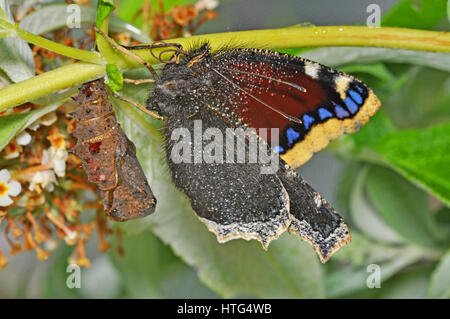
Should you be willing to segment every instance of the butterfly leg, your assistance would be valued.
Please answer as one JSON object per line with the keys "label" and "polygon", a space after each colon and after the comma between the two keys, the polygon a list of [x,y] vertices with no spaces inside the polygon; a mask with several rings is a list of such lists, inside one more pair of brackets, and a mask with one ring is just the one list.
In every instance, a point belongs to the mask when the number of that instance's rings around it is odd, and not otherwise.
{"label": "butterfly leg", "polygon": [[123,101],[131,104],[137,108],[141,111],[145,113],[158,120],[163,120],[165,119],[161,116],[156,114],[155,113],[148,110],[143,106],[140,104],[129,99],[124,97],[117,94],[114,94],[114,97]]}
{"label": "butterfly leg", "polygon": [[133,84],[137,85],[147,83],[153,83],[156,81],[153,79],[134,79],[124,78],[124,82]]}
{"label": "butterfly leg", "polygon": [[[123,53],[129,56],[145,66],[151,73],[155,79],[159,78],[156,72],[151,65],[151,64],[146,61],[126,48],[118,44],[101,30],[95,27],[95,31],[99,33],[103,37],[112,45],[118,50]],[[115,93],[115,97],[123,101],[127,102],[131,104],[143,112],[159,120],[163,120],[163,117],[159,116],[152,112],[147,110],[146,108],[139,104]],[[134,84],[147,83],[142,81],[139,83]],[[150,82],[147,78],[146,81]]]}

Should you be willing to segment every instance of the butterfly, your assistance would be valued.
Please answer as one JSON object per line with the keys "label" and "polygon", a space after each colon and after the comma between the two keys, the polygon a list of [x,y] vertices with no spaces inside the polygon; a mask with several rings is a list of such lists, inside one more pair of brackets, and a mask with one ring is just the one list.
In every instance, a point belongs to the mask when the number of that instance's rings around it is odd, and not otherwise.
{"label": "butterfly", "polygon": [[156,205],[156,200],[151,190],[141,166],[137,159],[135,146],[127,137],[120,127],[113,110],[112,105],[108,100],[108,95],[103,78],[83,84],[75,100],[79,107],[70,115],[75,119],[76,129],[72,134],[77,140],[72,152],[81,159],[82,165],[88,176],[89,181],[96,184],[99,194],[102,199],[105,211],[113,220],[122,221],[143,217],[153,213]]}
{"label": "butterfly", "polygon": [[[174,184],[189,198],[193,210],[210,231],[215,233],[219,243],[238,238],[259,240],[265,249],[285,231],[296,234],[313,246],[322,262],[326,262],[337,249],[350,241],[349,229],[343,220],[325,199],[308,184],[295,170],[330,142],[343,134],[357,131],[380,107],[381,103],[371,89],[361,81],[349,75],[309,60],[281,53],[256,49],[226,49],[212,53],[207,43],[187,52],[183,52],[183,56],[165,65],[147,101],[147,109],[156,112],[165,118],[165,151]],[[270,174],[260,173],[269,165],[260,158],[248,160],[252,155],[252,141],[258,141],[259,153],[276,154],[279,162],[276,170]],[[216,143],[216,137],[235,137],[238,129],[246,130],[248,134],[243,136],[240,143]],[[240,152],[247,161],[236,161],[236,156]],[[223,155],[232,153],[230,160]],[[195,139],[200,133],[201,139]]]}

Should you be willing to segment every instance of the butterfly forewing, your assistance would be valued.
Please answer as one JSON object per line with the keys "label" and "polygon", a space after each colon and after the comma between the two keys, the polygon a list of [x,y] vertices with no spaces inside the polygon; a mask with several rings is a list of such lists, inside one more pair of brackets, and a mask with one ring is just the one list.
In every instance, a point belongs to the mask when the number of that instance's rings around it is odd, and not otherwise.
{"label": "butterfly forewing", "polygon": [[[284,160],[294,167],[298,167],[308,160],[314,153],[324,148],[329,142],[345,133],[351,133],[359,129],[380,106],[380,102],[370,89],[362,82],[349,75],[308,60],[274,52],[252,49],[243,49],[223,52],[214,56],[214,62],[211,67],[217,74],[217,91],[228,99],[231,109],[248,125],[255,128],[279,128],[279,145],[275,147]],[[271,137],[269,133],[268,138],[270,143]]]}

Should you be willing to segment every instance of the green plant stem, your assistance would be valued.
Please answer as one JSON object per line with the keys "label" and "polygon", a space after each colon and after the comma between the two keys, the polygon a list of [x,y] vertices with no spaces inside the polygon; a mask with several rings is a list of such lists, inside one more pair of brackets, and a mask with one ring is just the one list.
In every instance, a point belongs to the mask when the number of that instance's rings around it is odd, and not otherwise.
{"label": "green plant stem", "polygon": [[20,29],[15,27],[11,24],[4,20],[0,19],[0,29],[10,30],[10,36],[14,35],[28,42],[62,55],[78,60],[92,63],[96,63],[101,64],[106,62],[99,53],[75,48],[64,45],[47,39],[29,32]]}
{"label": "green plant stem", "polygon": [[[96,44],[99,51],[103,57],[108,63],[118,65],[122,65],[127,62],[123,60],[123,55],[109,44],[107,40],[103,38],[100,34],[96,33]],[[103,22],[100,28],[105,34],[108,34],[109,18],[108,16]]]}
{"label": "green plant stem", "polygon": [[[269,49],[326,46],[362,46],[385,47],[438,52],[450,52],[450,32],[427,31],[398,28],[372,28],[353,26],[305,27],[296,27],[287,28],[212,34],[169,40],[181,44],[187,49],[200,42],[208,41],[214,50],[230,44],[235,44],[241,47],[263,47]],[[0,90],[0,110],[19,105],[25,102],[39,98],[60,89],[66,88],[100,77],[104,72],[104,66],[98,65],[91,65],[84,63],[76,63],[40,75],[31,79],[7,87]],[[117,54],[116,65],[123,70],[134,68],[140,66],[137,62],[131,59],[114,49],[108,50],[105,43],[107,58],[110,62]],[[150,63],[158,63],[147,50],[135,50],[134,52]],[[98,39],[100,45],[102,40]],[[158,54],[157,49],[154,54]]]}
{"label": "green plant stem", "polygon": [[0,98],[1,104],[0,109],[4,109],[8,107],[25,103],[47,95],[60,90],[72,87],[79,84],[101,77],[105,71],[105,65],[94,64],[83,62],[78,62],[76,63],[67,65],[32,78],[22,82],[7,86],[0,90]]}
{"label": "green plant stem", "polygon": [[[336,46],[360,46],[393,48],[423,51],[450,52],[450,32],[429,31],[403,28],[371,28],[359,26],[340,26],[306,27],[293,26],[285,28],[210,34],[194,36],[187,38],[179,38],[166,41],[179,43],[188,49],[194,45],[200,43],[209,42],[213,51],[217,49],[231,45],[247,48],[257,47],[271,49],[290,48]],[[154,63],[158,63],[147,50],[138,50],[135,52],[145,60]],[[128,65],[137,66],[137,62],[126,58]],[[158,54],[158,49],[153,51]],[[122,68],[127,67],[123,64]]]}
{"label": "green plant stem", "polygon": [[99,53],[91,51],[83,50],[67,46],[44,38],[23,30],[18,29],[17,32],[20,38],[28,42],[39,46],[47,49],[56,53],[75,59],[86,62],[94,63],[99,64],[105,63],[105,61]]}

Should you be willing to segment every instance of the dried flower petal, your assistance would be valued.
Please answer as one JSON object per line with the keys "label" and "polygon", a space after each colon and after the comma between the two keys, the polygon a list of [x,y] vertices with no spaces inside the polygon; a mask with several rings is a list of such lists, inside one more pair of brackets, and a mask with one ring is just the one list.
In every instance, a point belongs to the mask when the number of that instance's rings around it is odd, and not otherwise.
{"label": "dried flower petal", "polygon": [[6,257],[3,253],[4,252],[0,251],[0,268],[5,269],[8,263],[8,259]]}
{"label": "dried flower petal", "polygon": [[40,124],[44,125],[45,126],[49,126],[53,124],[57,121],[57,116],[55,111],[48,113],[43,116],[39,119]]}
{"label": "dried flower petal", "polygon": [[3,153],[3,159],[13,159],[19,157],[19,156],[22,151],[22,146],[18,145],[16,141],[14,140],[13,140],[5,147],[2,153]]}

